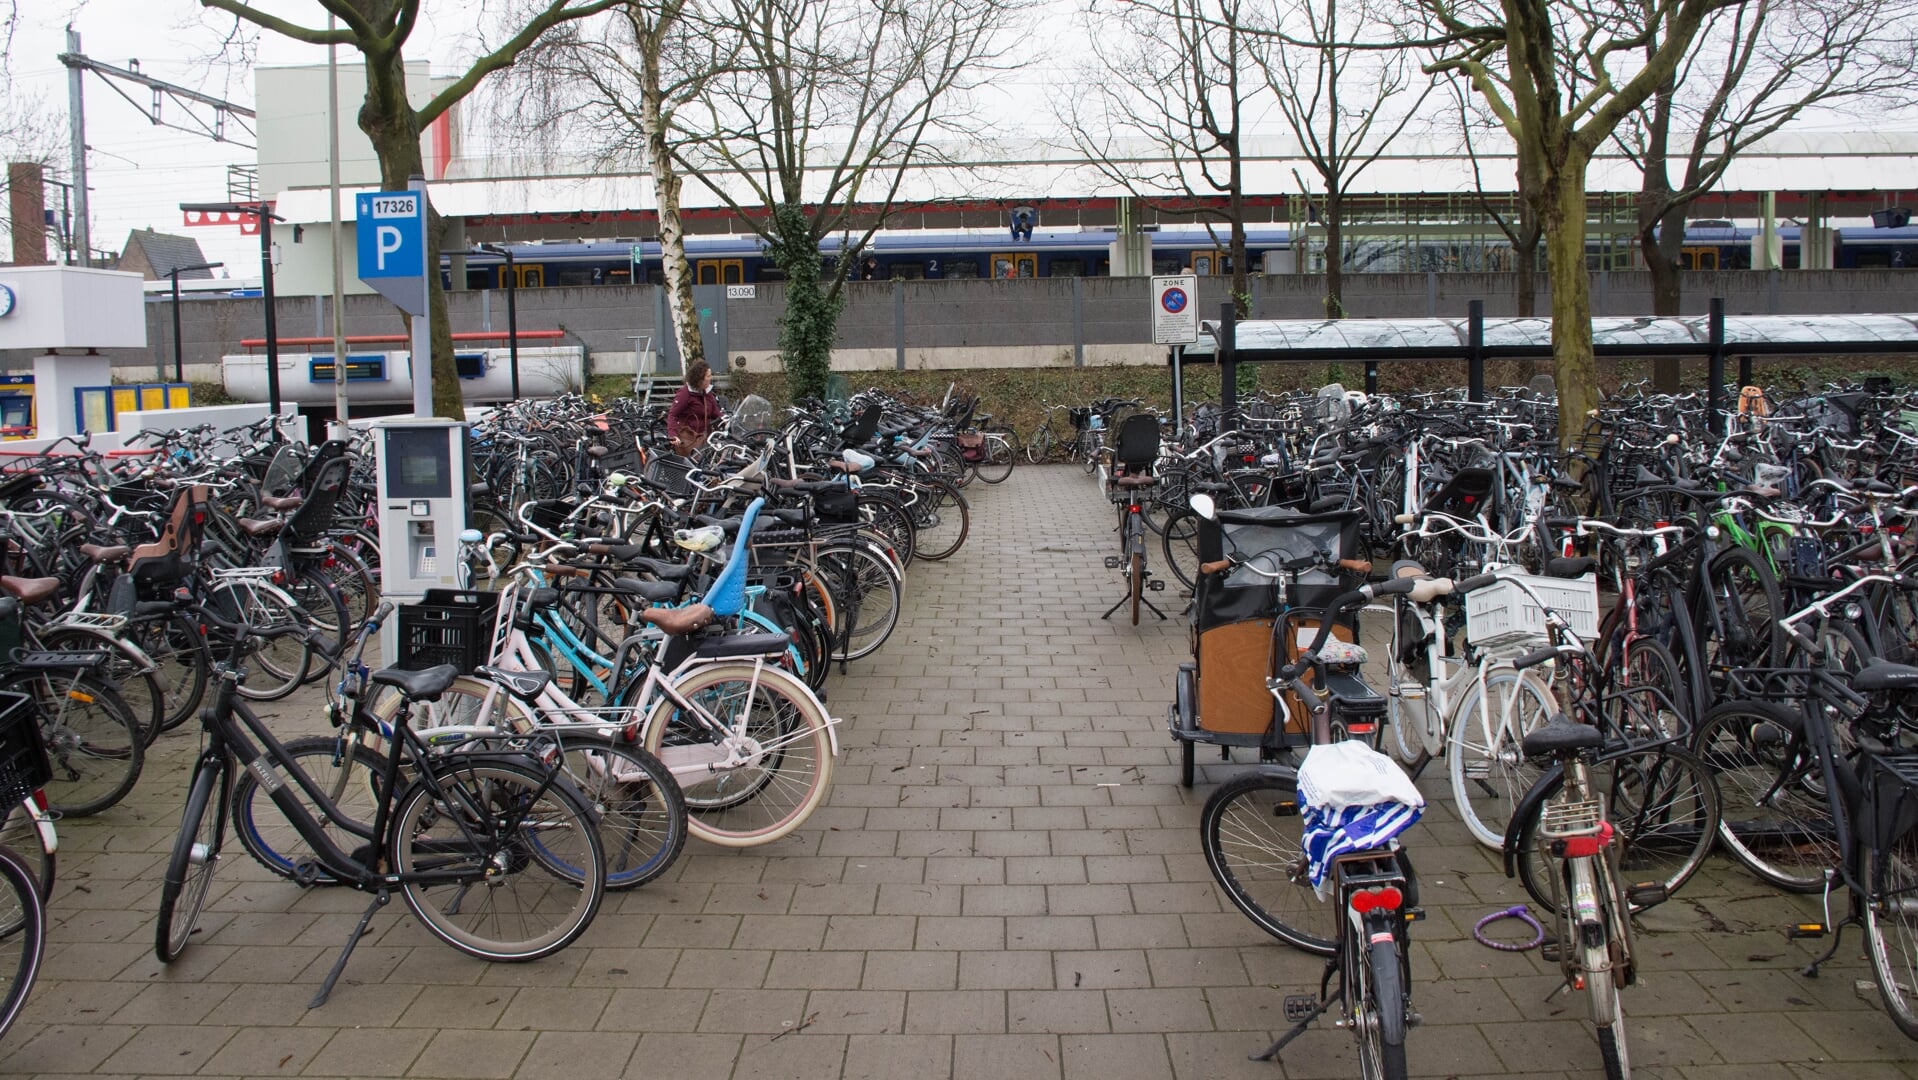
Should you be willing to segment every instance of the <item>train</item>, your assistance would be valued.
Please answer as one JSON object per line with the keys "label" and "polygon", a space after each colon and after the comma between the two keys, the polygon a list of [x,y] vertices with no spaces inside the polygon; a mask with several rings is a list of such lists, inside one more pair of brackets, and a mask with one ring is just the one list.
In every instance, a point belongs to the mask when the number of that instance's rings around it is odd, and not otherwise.
{"label": "train", "polygon": [[[1035,231],[1029,239],[1012,240],[1007,232],[879,233],[869,243],[850,276],[900,280],[1108,276],[1114,232],[1097,230]],[[581,243],[547,243],[512,245],[514,286],[529,288],[663,283],[658,242],[619,240]],[[1501,240],[1436,235],[1378,236],[1376,227],[1352,230],[1345,256],[1348,272],[1510,271],[1510,248]],[[688,237],[685,249],[696,283],[715,285],[779,281],[783,276],[756,236]],[[1153,274],[1225,275],[1233,272],[1225,230],[1184,229],[1151,232]],[[1918,226],[1838,229],[1834,265],[1841,269],[1918,267]],[[1690,222],[1680,256],[1684,268],[1694,270],[1750,269],[1755,228],[1722,219]],[[1288,273],[1298,268],[1289,229],[1268,227],[1247,229],[1248,269],[1253,273]],[[465,258],[466,287],[477,290],[507,286],[507,261],[498,255],[470,253]],[[1627,269],[1642,265],[1629,236],[1591,240],[1589,251],[1595,268]],[[1784,268],[1799,266],[1799,227],[1779,227]],[[821,244],[830,271],[844,250],[836,238]],[[1317,270],[1322,259],[1315,243],[1306,253],[1306,271]],[[451,259],[441,258],[444,285],[453,288]]]}

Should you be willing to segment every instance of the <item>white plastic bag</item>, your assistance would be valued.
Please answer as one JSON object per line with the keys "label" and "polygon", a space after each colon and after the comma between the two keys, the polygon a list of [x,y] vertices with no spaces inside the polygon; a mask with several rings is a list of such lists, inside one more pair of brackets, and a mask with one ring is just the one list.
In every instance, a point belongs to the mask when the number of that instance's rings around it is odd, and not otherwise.
{"label": "white plastic bag", "polygon": [[1331,810],[1352,806],[1371,806],[1389,802],[1422,809],[1426,802],[1399,764],[1360,741],[1350,740],[1344,742],[1312,746],[1297,772],[1300,799],[1308,806]]}

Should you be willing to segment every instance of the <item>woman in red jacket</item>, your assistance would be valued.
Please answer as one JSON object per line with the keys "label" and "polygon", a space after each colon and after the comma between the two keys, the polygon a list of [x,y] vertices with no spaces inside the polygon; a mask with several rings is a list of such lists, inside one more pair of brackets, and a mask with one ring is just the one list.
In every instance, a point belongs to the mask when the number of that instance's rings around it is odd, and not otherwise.
{"label": "woman in red jacket", "polygon": [[689,454],[703,446],[723,415],[715,395],[711,391],[711,368],[704,362],[695,362],[686,370],[685,383],[677,392],[667,415],[667,431],[676,451],[682,454]]}

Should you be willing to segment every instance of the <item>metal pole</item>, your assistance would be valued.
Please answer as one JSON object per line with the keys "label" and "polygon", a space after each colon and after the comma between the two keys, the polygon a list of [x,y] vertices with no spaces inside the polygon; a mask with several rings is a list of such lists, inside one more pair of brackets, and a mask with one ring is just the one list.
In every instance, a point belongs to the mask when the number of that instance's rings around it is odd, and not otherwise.
{"label": "metal pole", "polygon": [[175,382],[184,382],[182,342],[182,326],[180,308],[179,277],[179,269],[175,268],[168,273],[171,280],[171,290],[175,378]]}
{"label": "metal pole", "polygon": [[1368,395],[1376,395],[1378,391],[1378,361],[1366,361],[1364,365],[1365,391]]}
{"label": "metal pole", "polygon": [[1484,381],[1484,301],[1473,300],[1468,303],[1468,399],[1472,402],[1483,402],[1485,398]]}
{"label": "metal pole", "polygon": [[1229,301],[1223,304],[1217,346],[1217,352],[1221,378],[1221,425],[1232,423],[1231,416],[1237,410],[1235,345],[1236,337],[1236,307]]}
{"label": "metal pole", "polygon": [[1172,388],[1172,407],[1175,438],[1182,436],[1184,419],[1183,408],[1183,345],[1175,343],[1172,347],[1171,358]]}
{"label": "metal pole", "polygon": [[[73,233],[80,266],[91,266],[91,255],[87,183],[83,85],[84,68],[69,64],[69,103],[71,143],[73,203],[77,221]],[[69,25],[66,30],[67,52],[76,57],[81,53],[81,36]]]}
{"label": "metal pole", "polygon": [[256,207],[261,243],[261,259],[265,320],[267,378],[269,413],[274,419],[270,438],[277,442],[281,437],[280,423],[281,401],[278,360],[277,324],[272,259],[272,216],[267,204],[262,201]]}
{"label": "metal pole", "polygon": [[1747,355],[1739,358],[1739,387],[1743,387],[1753,385],[1753,357]]}
{"label": "metal pole", "polygon": [[1711,298],[1709,313],[1708,394],[1708,423],[1711,431],[1722,434],[1724,430],[1723,403],[1723,388],[1725,373],[1725,331],[1724,327],[1725,305],[1723,298]]}
{"label": "metal pole", "polygon": [[[430,309],[433,276],[438,273],[437,260],[426,257],[434,249],[422,229],[422,238],[426,251],[422,253],[421,289],[422,293],[421,314],[413,318],[411,328],[411,353],[409,359],[413,388],[414,416],[421,418],[433,417],[433,361],[431,344]],[[408,188],[419,195],[422,219],[428,218],[425,206],[426,186],[424,176],[415,175],[409,178]]]}
{"label": "metal pole", "polygon": [[503,249],[506,258],[509,356],[512,396],[517,401],[521,395],[519,357],[519,346],[517,332],[516,295],[517,275],[514,266],[514,257],[511,249]]}
{"label": "metal pole", "polygon": [[[340,152],[338,128],[338,84],[336,46],[328,43],[328,105],[327,109],[330,219],[332,258],[332,287],[331,328],[334,356],[335,437],[345,439],[349,417],[348,372],[343,316],[342,222],[339,208],[340,188]],[[336,16],[328,14],[328,32],[335,30]]]}

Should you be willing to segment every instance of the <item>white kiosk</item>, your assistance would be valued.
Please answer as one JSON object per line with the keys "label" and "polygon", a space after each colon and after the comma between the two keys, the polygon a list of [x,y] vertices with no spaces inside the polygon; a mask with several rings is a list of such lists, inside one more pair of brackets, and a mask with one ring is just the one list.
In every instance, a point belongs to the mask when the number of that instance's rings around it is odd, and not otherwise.
{"label": "white kiosk", "polygon": [[[375,422],[376,487],[380,529],[381,587],[383,597],[399,605],[420,603],[429,589],[460,589],[458,543],[470,515],[471,466],[468,451],[468,424],[441,418],[398,418]],[[401,635],[397,615],[382,634],[383,663],[391,665],[398,661]]]}
{"label": "white kiosk", "polygon": [[31,267],[0,267],[0,349],[35,351],[34,371],[38,438],[51,439],[77,434],[81,428],[75,389],[80,388],[112,385],[111,361],[96,350],[116,348],[147,348],[143,278],[138,274],[68,266],[35,266]]}

